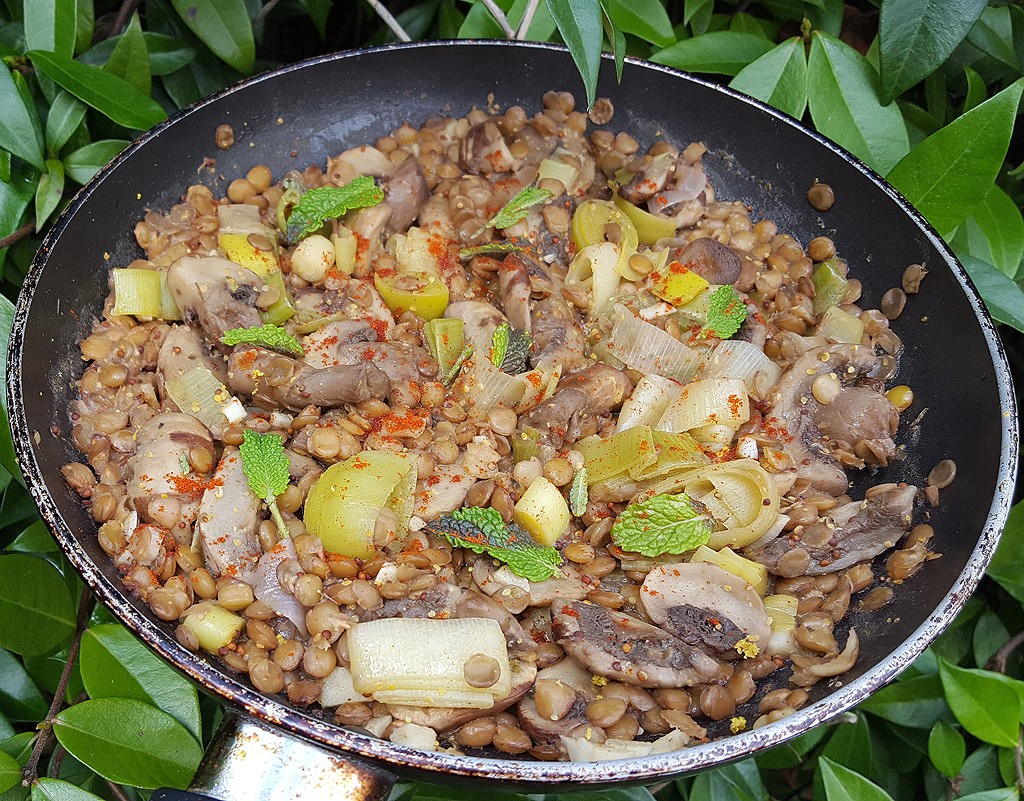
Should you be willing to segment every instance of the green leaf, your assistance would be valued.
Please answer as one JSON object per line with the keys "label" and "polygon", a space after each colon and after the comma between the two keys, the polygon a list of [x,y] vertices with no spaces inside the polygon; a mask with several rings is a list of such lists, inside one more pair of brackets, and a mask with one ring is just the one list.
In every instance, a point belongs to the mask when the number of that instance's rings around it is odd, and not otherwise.
{"label": "green leaf", "polygon": [[360,176],[341,187],[325,186],[313,189],[304,193],[299,202],[293,209],[287,221],[287,236],[291,241],[316,232],[327,220],[339,217],[351,210],[375,206],[383,200],[383,192],[370,176]]}
{"label": "green leaf", "polygon": [[10,152],[6,150],[0,149],[0,182],[10,182],[12,178],[12,156]]}
{"label": "green leaf", "polygon": [[570,51],[584,84],[588,110],[592,106],[595,99],[603,37],[602,15],[599,0],[545,0],[548,9],[564,42]]}
{"label": "green leaf", "polygon": [[8,719],[18,722],[35,722],[44,718],[48,709],[48,705],[41,692],[32,680],[19,659],[8,651],[0,648],[0,710]]}
{"label": "green leaf", "polygon": [[14,736],[15,732],[14,728],[5,716],[0,712],[0,741],[4,740],[12,736]]}
{"label": "green leaf", "polygon": [[731,88],[756,98],[798,119],[803,116],[807,102],[807,60],[802,39],[795,37],[785,41],[741,70],[729,84]]}
{"label": "green leaf", "polygon": [[506,321],[497,327],[492,335],[490,359],[494,366],[511,375],[516,375],[527,370],[527,362],[532,344],[532,339],[527,331],[512,328]]}
{"label": "green leaf", "polygon": [[95,17],[94,0],[76,0],[76,10],[75,53],[81,53],[88,49],[94,37],[95,27]]}
{"label": "green leaf", "polygon": [[897,164],[886,177],[941,233],[948,233],[958,226],[989,193],[1007,152],[1024,83],[1021,78],[996,95],[939,130],[918,145]]}
{"label": "green leaf", "polygon": [[23,159],[40,170],[44,168],[44,151],[40,125],[34,105],[26,103],[18,88],[10,72],[4,64],[0,69],[0,108],[4,109],[0,117],[0,146]]}
{"label": "green leaf", "polygon": [[1004,644],[1009,640],[1011,636],[1007,628],[996,614],[989,610],[985,610],[976,623],[972,638],[973,653],[975,664],[980,667],[984,667],[1000,648]]}
{"label": "green leaf", "polygon": [[62,90],[56,98],[47,115],[45,137],[47,149],[54,154],[58,154],[60,150],[83,121],[87,109],[84,104],[68,92]]}
{"label": "green leaf", "polygon": [[748,759],[733,764],[709,770],[702,771],[697,775],[690,792],[689,801],[764,801],[768,801],[768,793],[762,781],[757,765],[753,759]]}
{"label": "green leaf", "polygon": [[606,0],[605,7],[615,27],[625,33],[633,34],[659,47],[667,47],[675,41],[670,20],[662,3],[657,0]]}
{"label": "green leaf", "polygon": [[602,8],[602,23],[606,38],[610,43],[614,58],[616,74],[616,80],[621,83],[626,49],[626,41],[624,32],[614,23],[608,13],[606,6],[606,0],[601,0]]}
{"label": "green leaf", "polygon": [[36,232],[40,231],[49,217],[57,207],[63,195],[65,179],[64,168],[62,162],[56,159],[47,159],[46,164],[47,171],[40,177],[35,198]]}
{"label": "green leaf", "polygon": [[965,37],[986,7],[986,0],[902,0],[882,4],[879,26],[881,95],[883,104],[887,104],[941,66]]}
{"label": "green leaf", "polygon": [[283,451],[283,438],[276,434],[263,434],[248,430],[244,434],[244,440],[240,448],[244,470],[250,487],[257,496],[267,501],[283,493],[289,485],[288,460]]}
{"label": "green leaf", "polygon": [[955,716],[968,732],[983,741],[1000,746],[1012,747],[1017,744],[1019,732],[1020,702],[1014,690],[986,671],[973,669],[963,669],[942,660],[939,664],[941,680],[946,700]]}
{"label": "green leaf", "polygon": [[33,553],[40,554],[57,552],[59,549],[43,520],[37,520],[25,528],[7,547],[7,550],[24,553]]}
{"label": "green leaf", "polygon": [[162,661],[118,624],[104,624],[90,627],[83,633],[80,656],[82,680],[90,698],[129,698],[148,703],[168,713],[184,726],[197,739],[201,739],[201,724],[198,697],[195,686]]}
{"label": "green leaf", "polygon": [[998,7],[989,5],[984,10],[980,17],[967,34],[967,41],[973,46],[984,53],[1018,72],[1017,56],[1013,40],[1011,15],[1008,7]]}
{"label": "green leaf", "polygon": [[930,760],[939,772],[950,778],[957,776],[962,768],[966,754],[966,744],[963,737],[957,729],[944,721],[940,721],[931,731],[928,741],[928,751]]}
{"label": "green leaf", "polygon": [[1019,793],[1015,787],[1004,787],[1004,788],[985,790],[957,796],[957,801],[1018,801],[1019,797]]}
{"label": "green leaf", "polygon": [[860,705],[860,709],[867,711],[892,723],[913,728],[930,729],[939,720],[951,720],[952,716],[943,696],[941,684],[938,675],[925,675],[899,681],[882,688]]}
{"label": "green leaf", "polygon": [[661,494],[638,503],[631,503],[619,514],[611,531],[612,540],[623,549],[652,557],[667,553],[679,554],[696,548],[709,541],[711,528],[709,518],[701,513],[690,498],[684,494],[673,495]]}
{"label": "green leaf", "polygon": [[201,746],[177,720],[152,706],[133,699],[107,698],[83,701],[65,709],[55,717],[53,729],[59,742],[74,756],[105,778],[117,783],[146,788],[165,787],[184,788],[197,768],[202,754]]}
{"label": "green leaf", "polygon": [[818,761],[818,769],[821,775],[827,801],[892,801],[892,797],[880,787],[861,775],[826,757],[822,756]]}
{"label": "green leaf", "polygon": [[[68,662],[70,644],[40,657],[28,657],[24,659],[25,667],[38,687],[50,695],[56,694],[62,674]],[[70,670],[64,698],[65,703],[74,703],[78,696],[84,692],[77,657]]]}
{"label": "green leaf", "polygon": [[650,60],[663,65],[694,72],[722,74],[734,76],[773,49],[773,44],[763,36],[731,31],[715,31],[680,41],[654,54]]}
{"label": "green leaf", "polygon": [[958,230],[954,242],[966,244],[971,254],[991,264],[1010,278],[1016,278],[1024,253],[1024,220],[1016,203],[996,184]]}
{"label": "green leaf", "polygon": [[501,208],[484,226],[504,229],[512,226],[526,217],[529,208],[543,202],[552,197],[552,192],[546,189],[542,189],[531,183],[522,189]]}
{"label": "green leaf", "polygon": [[75,609],[70,593],[59,571],[49,561],[26,554],[0,554],[0,646],[23,655],[40,655],[56,647],[71,636],[75,627]]}
{"label": "green leaf", "polygon": [[741,327],[747,316],[747,307],[743,300],[731,285],[725,285],[718,288],[711,294],[706,323],[701,330],[700,335],[704,337],[713,336],[724,340],[734,335]]}
{"label": "green leaf", "polygon": [[[1024,331],[1024,291],[1019,284],[1015,282],[986,262],[964,253],[955,254],[977,288],[989,312],[996,321]],[[1017,577],[1016,581],[1008,579],[1006,583],[996,578],[1012,594],[1020,593],[1019,600],[1024,599],[1024,586]]]}
{"label": "green leaf", "polygon": [[81,184],[85,184],[104,166],[131,143],[125,140],[99,140],[83,147],[67,156],[64,161],[66,175]]}
{"label": "green leaf", "polygon": [[57,779],[44,777],[37,780],[32,786],[31,795],[32,801],[104,801],[97,796],[69,782]]}
{"label": "green leaf", "polygon": [[587,471],[585,467],[581,467],[575,474],[569,492],[569,503],[572,513],[577,516],[581,516],[585,514],[589,499]]}
{"label": "green leaf", "polygon": [[132,15],[131,20],[118,42],[104,68],[105,71],[125,80],[145,95],[149,95],[151,91],[151,77],[148,51],[137,12]]}
{"label": "green leaf", "polygon": [[245,328],[238,328],[227,330],[221,338],[221,342],[230,346],[243,344],[255,345],[296,357],[300,358],[305,354],[302,346],[296,338],[291,335],[282,327],[270,324]]}
{"label": "green leaf", "polygon": [[244,0],[171,0],[173,7],[187,26],[215,55],[243,74],[248,74],[254,69],[255,47],[252,25]]}
{"label": "green leaf", "polygon": [[20,783],[22,779],[22,769],[20,764],[11,756],[0,751],[0,793],[4,792]]}
{"label": "green leaf", "polygon": [[978,72],[969,66],[965,66],[964,69],[967,86],[967,91],[965,96],[963,108],[961,113],[965,113],[970,110],[979,105],[987,99],[987,88],[984,80]]}
{"label": "green leaf", "polygon": [[827,34],[814,32],[808,66],[808,102],[811,116],[818,131],[832,139],[882,174],[888,172],[910,149],[903,117],[895,104],[884,105],[879,99],[876,73],[863,56],[839,40]]}
{"label": "green leaf", "polygon": [[[156,76],[165,76],[190,64],[197,56],[196,49],[180,39],[162,34],[145,31],[143,37],[148,56],[150,74]],[[81,57],[80,61],[97,66],[103,66],[108,62],[123,36],[119,35],[102,41],[93,46]]]}
{"label": "green leaf", "polygon": [[68,58],[74,54],[77,20],[76,0],[28,0],[24,6],[24,26],[26,49],[46,51]]}
{"label": "green leaf", "polygon": [[685,0],[684,9],[683,24],[690,26],[694,36],[703,34],[707,31],[714,7],[714,0]]}
{"label": "green leaf", "polygon": [[312,21],[322,39],[326,39],[326,27],[328,18],[332,4],[332,0],[300,0],[300,3]]}
{"label": "green leaf", "polygon": [[98,68],[63,57],[40,51],[31,51],[27,54],[36,67],[56,83],[120,125],[139,130],[146,130],[166,118],[166,114],[156,101],[140,92],[133,86],[125,81]]}

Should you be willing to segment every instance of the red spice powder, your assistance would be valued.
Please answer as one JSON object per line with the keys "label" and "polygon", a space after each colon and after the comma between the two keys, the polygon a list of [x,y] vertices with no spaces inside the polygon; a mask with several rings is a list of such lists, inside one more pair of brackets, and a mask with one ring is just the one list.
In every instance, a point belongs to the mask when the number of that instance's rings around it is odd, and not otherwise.
{"label": "red spice powder", "polygon": [[257,354],[255,350],[247,350],[238,358],[238,366],[244,370],[249,370],[254,366]]}
{"label": "red spice powder", "polygon": [[379,341],[384,341],[387,333],[387,322],[379,319],[369,319],[368,322],[375,332]]}

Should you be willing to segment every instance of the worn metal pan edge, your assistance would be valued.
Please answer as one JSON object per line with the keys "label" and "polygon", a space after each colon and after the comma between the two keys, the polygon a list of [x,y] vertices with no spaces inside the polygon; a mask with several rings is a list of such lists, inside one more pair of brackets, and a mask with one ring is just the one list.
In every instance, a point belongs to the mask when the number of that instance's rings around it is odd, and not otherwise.
{"label": "worn metal pan edge", "polygon": [[971,281],[939,236],[903,197],[854,156],[780,111],[713,82],[631,58],[626,65],[663,72],[720,92],[802,132],[865,175],[918,225],[960,284],[980,324],[995,371],[1002,414],[998,485],[981,534],[966,567],[940,604],[900,647],[863,675],[793,715],[769,726],[663,755],[601,763],[538,762],[431,753],[401,747],[331,725],[267,697],[218,670],[202,658],[185,649],[140,613],[120,588],[107,580],[83,551],[62,518],[47,487],[33,450],[33,432],[28,428],[22,379],[23,339],[34,292],[50,249],[69,221],[106,177],[143,145],[195,112],[244,87],[327,61],[342,61],[369,53],[436,48],[509,48],[563,50],[559,45],[462,41],[403,44],[343,53],[307,60],[255,77],[202,100],[145,133],[81,189],[47,235],[26,278],[18,301],[8,353],[8,403],[18,460],[39,511],[70,560],[99,598],[143,641],[201,685],[254,716],[330,748],[387,765],[402,774],[440,781],[494,780],[524,788],[638,782],[690,772],[756,753],[778,744],[840,714],[886,684],[917,657],[962,608],[984,574],[1010,510],[1016,474],[1019,432],[1016,406],[1008,364],[996,330]]}

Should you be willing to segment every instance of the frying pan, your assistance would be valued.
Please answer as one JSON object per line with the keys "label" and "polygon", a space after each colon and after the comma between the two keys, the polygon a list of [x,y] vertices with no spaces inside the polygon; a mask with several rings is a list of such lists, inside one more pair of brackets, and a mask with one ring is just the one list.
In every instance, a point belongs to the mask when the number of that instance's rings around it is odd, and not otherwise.
{"label": "frying pan", "polygon": [[[813,688],[810,705],[780,722],[669,754],[604,763],[550,763],[504,758],[496,752],[462,755],[416,751],[334,725],[316,710],[292,708],[279,697],[264,696],[218,663],[180,647],[170,630],[123,589],[116,569],[97,544],[94,522],[58,474],[60,465],[80,458],[68,435],[68,404],[83,366],[77,345],[101,313],[110,266],[125,266],[140,254],[130,232],[147,209],[167,210],[197,180],[223,195],[227,182],[263,162],[278,176],[384,134],[407,120],[417,125],[438,112],[460,115],[489,101],[536,110],[546,89],[579,89],[570,55],[560,47],[527,43],[455,42],[387,47],[314,59],[254,78],[198,103],[142,136],[83,189],[52,228],[33,263],[17,306],[9,357],[9,401],[18,459],[40,512],[83,579],[121,621],[156,652],[237,710],[214,741],[192,788],[220,799],[326,797],[374,799],[385,796],[395,774],[427,781],[552,791],[573,787],[648,782],[741,758],[800,734],[858,703],[905,668],[955,616],[980,580],[1006,519],[1014,488],[1018,431],[1010,373],[996,331],[970,281],[936,234],[901,197],[855,158],[785,115],[712,83],[640,61],[628,61],[620,85],[608,60],[603,61],[598,96],[611,98],[616,110],[611,129],[630,131],[646,147],[658,135],[680,144],[701,140],[709,146],[705,166],[720,197],[741,199],[803,242],[827,232],[862,281],[865,304],[874,307],[910,263],[926,263],[930,274],[894,326],[905,345],[899,381],[912,386],[924,419],[911,429],[905,416],[899,436],[908,454],[872,480],[922,484],[932,465],[951,457],[962,469],[931,514],[941,558],[927,563],[917,577],[896,588],[895,602],[881,615],[849,614],[862,640],[859,663],[850,674]],[[825,215],[811,208],[804,195],[815,179],[834,186],[838,201]],[[232,124],[237,141],[227,152],[214,148],[214,131],[222,122]],[[216,158],[216,171],[203,168],[206,156]],[[167,790],[157,798],[189,797]]]}

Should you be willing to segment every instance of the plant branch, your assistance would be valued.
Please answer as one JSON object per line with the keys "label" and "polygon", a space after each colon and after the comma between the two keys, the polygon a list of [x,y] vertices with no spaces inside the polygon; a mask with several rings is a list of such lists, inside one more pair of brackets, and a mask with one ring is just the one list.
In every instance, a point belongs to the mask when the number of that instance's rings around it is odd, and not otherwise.
{"label": "plant branch", "polygon": [[118,801],[131,801],[120,785],[109,780],[105,780],[108,787],[117,800]]}
{"label": "plant branch", "polygon": [[387,25],[400,41],[405,42],[411,41],[411,37],[379,0],[365,0],[386,25]]}
{"label": "plant branch", "polygon": [[35,221],[33,219],[6,237],[0,238],[0,249],[6,248],[14,244],[32,232],[35,227]]}
{"label": "plant branch", "polygon": [[43,753],[52,733],[53,720],[61,709],[73,666],[77,657],[82,635],[86,627],[90,604],[90,595],[88,587],[84,586],[81,594],[77,617],[75,633],[52,701],[45,719],[39,724],[40,734],[35,743],[31,754],[23,772],[23,786],[30,786],[38,777],[38,766]]}
{"label": "plant branch", "polygon": [[263,22],[278,4],[281,0],[270,0],[259,11],[256,17],[256,22]]}
{"label": "plant branch", "polygon": [[1009,656],[1021,645],[1024,644],[1024,631],[1017,634],[1009,640],[991,657],[986,666],[987,669],[1001,673],[1005,673]]}
{"label": "plant branch", "polygon": [[124,0],[119,9],[111,30],[111,36],[115,36],[121,33],[127,25],[132,14],[140,4],[142,0]]}
{"label": "plant branch", "polygon": [[501,28],[507,39],[516,39],[516,33],[510,24],[504,13],[496,4],[493,0],[482,0],[484,5]]}
{"label": "plant branch", "polygon": [[536,11],[539,4],[539,0],[529,0],[528,4],[525,10],[518,29],[515,38],[519,40],[524,40],[526,39]]}

